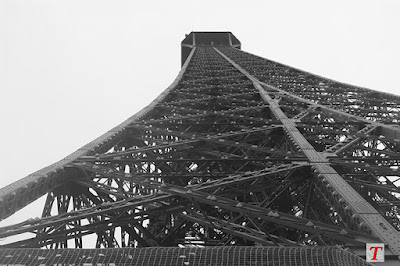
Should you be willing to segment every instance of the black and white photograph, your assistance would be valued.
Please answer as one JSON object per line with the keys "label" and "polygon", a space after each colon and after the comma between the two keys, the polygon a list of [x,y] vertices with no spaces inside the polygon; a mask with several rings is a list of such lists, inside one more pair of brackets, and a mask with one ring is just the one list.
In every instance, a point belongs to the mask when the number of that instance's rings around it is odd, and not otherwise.
{"label": "black and white photograph", "polygon": [[0,0],[0,167],[0,265],[77,266],[163,265],[206,266],[264,265],[275,266],[400,266],[400,1],[346,0],[330,1],[304,0],[209,1],[57,0]]}

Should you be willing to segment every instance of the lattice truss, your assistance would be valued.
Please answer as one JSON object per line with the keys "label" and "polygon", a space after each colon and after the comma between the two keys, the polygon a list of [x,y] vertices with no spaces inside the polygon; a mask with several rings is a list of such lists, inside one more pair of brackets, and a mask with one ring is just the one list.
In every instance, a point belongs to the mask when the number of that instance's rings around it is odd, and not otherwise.
{"label": "lattice truss", "polygon": [[250,261],[252,265],[297,266],[367,266],[371,264],[349,252],[333,247],[290,247],[240,246],[224,246],[222,247],[209,247],[205,248],[189,247],[184,248],[174,247],[123,248],[89,249],[27,249],[23,248],[17,249],[0,249],[0,265],[36,265],[40,266],[49,265],[55,265],[59,266],[63,265],[104,266],[116,266],[157,265],[169,266],[184,265],[207,265],[230,266],[238,266],[249,265]]}
{"label": "lattice truss", "polygon": [[25,239],[2,245],[7,248],[28,247],[64,248],[69,247],[88,247],[90,240],[87,236],[93,234],[95,247],[137,247],[189,245],[210,246],[226,245],[267,246],[340,245],[352,248],[385,239],[396,255],[396,240],[400,229],[399,212],[400,199],[399,192],[400,129],[396,125],[399,121],[400,97],[340,83],[317,76],[229,47],[195,47],[192,51],[176,81],[158,98],[145,109],[63,160],[0,190],[0,212],[3,219],[47,193],[47,198],[41,217],[0,228],[0,238],[26,233],[32,233]]}

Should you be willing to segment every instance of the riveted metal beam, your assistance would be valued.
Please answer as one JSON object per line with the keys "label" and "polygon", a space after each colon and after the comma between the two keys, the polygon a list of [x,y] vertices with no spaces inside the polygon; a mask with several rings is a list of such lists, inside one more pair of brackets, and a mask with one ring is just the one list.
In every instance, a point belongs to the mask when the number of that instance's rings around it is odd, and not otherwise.
{"label": "riveted metal beam", "polygon": [[[269,105],[271,110],[277,119],[281,120],[287,134],[293,138],[293,139],[309,159],[310,163],[319,179],[325,179],[331,185],[332,191],[338,192],[338,197],[342,198],[353,213],[357,214],[360,218],[371,230],[373,234],[381,239],[389,248],[394,254],[400,256],[400,234],[386,219],[382,217],[378,211],[361,196],[332,168],[328,160],[320,153],[315,150],[298,130],[293,120],[288,118],[280,108],[278,104],[270,97],[268,93],[262,86],[272,87],[261,82],[223,53],[216,48],[214,48],[217,52],[253,82],[254,86],[259,90],[261,96]],[[366,119],[328,108],[330,111],[334,111],[368,123],[381,126],[387,126],[380,123],[372,122]],[[294,95],[290,96],[294,98],[312,104],[309,101]],[[287,94],[284,90],[278,90]],[[393,129],[389,125],[388,129]],[[319,107],[323,106],[315,105]]]}

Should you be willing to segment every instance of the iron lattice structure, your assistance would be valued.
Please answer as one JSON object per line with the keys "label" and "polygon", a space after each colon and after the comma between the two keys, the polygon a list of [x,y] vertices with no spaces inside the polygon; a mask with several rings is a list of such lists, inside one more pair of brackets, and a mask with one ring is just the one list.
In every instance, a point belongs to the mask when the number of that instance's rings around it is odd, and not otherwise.
{"label": "iron lattice structure", "polygon": [[226,246],[224,247],[211,247],[205,248],[189,247],[185,248],[169,247],[146,248],[90,249],[6,249],[0,250],[0,259],[1,265],[36,265],[40,266],[47,265],[97,265],[129,266],[136,265],[169,265],[173,266],[180,265],[206,265],[231,266],[254,265],[326,266],[345,266],[349,265],[360,266],[365,266],[370,265],[362,259],[349,252],[346,252],[336,248],[329,247],[305,247],[301,248],[291,247],[272,247]]}
{"label": "iron lattice structure", "polygon": [[172,85],[148,106],[124,122],[62,160],[36,172],[0,190],[0,218],[4,219],[47,193],[47,198],[41,217],[0,228],[0,238],[26,233],[33,233],[32,237],[2,245],[6,250],[20,248],[83,248],[88,235],[95,234],[95,248],[125,248],[193,246],[273,246],[286,247],[341,246],[354,252],[365,249],[365,243],[382,242],[388,246],[386,255],[396,258],[400,255],[399,177],[400,141],[400,97],[389,94],[345,84],[308,73],[240,50],[240,43],[232,33],[191,32],[182,43],[182,69]]}

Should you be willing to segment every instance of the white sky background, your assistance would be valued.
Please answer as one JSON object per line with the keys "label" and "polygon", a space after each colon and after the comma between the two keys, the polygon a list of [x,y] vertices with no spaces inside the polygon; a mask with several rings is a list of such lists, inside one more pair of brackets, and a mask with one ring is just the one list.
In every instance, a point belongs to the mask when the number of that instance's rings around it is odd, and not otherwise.
{"label": "white sky background", "polygon": [[[275,1],[123,1],[86,1],[0,0],[0,147],[0,188],[68,155],[140,110],[172,83],[180,68],[180,44],[186,33],[193,31],[230,31],[241,41],[243,50],[336,80],[400,95],[400,0],[372,1]],[[39,207],[31,208],[11,221],[40,216],[42,203]]]}

